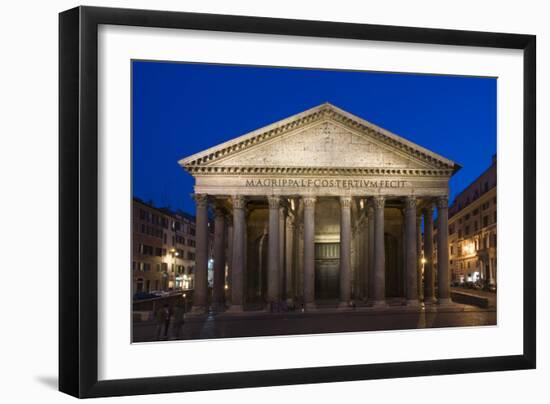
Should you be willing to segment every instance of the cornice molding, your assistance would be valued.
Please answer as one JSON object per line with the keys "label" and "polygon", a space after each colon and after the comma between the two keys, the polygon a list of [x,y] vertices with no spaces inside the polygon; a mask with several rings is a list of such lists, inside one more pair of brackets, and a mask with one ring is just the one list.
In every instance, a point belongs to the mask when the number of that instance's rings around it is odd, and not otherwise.
{"label": "cornice molding", "polygon": [[261,176],[267,174],[277,174],[281,175],[288,174],[296,175],[313,176],[323,175],[328,176],[339,176],[346,175],[351,176],[355,175],[416,176],[451,177],[454,171],[453,169],[430,169],[376,168],[352,168],[338,167],[334,168],[330,167],[279,167],[257,166],[234,166],[230,167],[214,166],[190,166],[184,168],[194,175],[232,175],[239,174],[256,175]]}

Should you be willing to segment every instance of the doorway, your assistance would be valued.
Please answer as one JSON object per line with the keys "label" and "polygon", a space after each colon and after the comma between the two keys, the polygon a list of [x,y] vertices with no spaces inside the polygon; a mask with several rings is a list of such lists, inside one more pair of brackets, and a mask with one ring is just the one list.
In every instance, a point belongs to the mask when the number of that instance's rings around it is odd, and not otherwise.
{"label": "doorway", "polygon": [[339,279],[340,243],[315,243],[315,298],[321,300],[329,300],[338,299],[339,295]]}

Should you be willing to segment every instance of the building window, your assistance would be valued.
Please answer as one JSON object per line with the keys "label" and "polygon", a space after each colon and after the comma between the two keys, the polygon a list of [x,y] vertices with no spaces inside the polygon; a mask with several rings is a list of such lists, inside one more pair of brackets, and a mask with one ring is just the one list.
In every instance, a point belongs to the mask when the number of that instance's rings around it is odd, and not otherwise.
{"label": "building window", "polygon": [[465,230],[464,232],[465,236],[468,236],[470,232],[470,228],[469,226],[465,226]]}
{"label": "building window", "polygon": [[474,231],[478,231],[478,221],[476,221],[478,220],[474,221]]}
{"label": "building window", "polygon": [[161,262],[161,271],[163,272],[167,272],[168,270],[168,268],[167,263],[163,262],[162,264]]}
{"label": "building window", "polygon": [[489,223],[489,216],[487,215],[483,217],[483,227],[487,227]]}
{"label": "building window", "polygon": [[479,214],[479,209],[477,208],[473,211],[473,215],[476,216]]}
{"label": "building window", "polygon": [[462,234],[462,230],[459,230],[458,233],[458,237],[459,239],[463,237]]}
{"label": "building window", "polygon": [[465,221],[469,220],[470,216],[469,212],[468,214],[465,215]]}

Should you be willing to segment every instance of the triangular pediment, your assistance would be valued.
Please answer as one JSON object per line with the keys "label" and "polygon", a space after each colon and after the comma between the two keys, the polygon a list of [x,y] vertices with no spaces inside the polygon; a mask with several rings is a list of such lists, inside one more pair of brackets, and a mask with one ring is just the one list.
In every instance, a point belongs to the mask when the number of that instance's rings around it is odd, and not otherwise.
{"label": "triangular pediment", "polygon": [[398,152],[365,135],[350,130],[334,122],[327,120],[304,129],[298,130],[265,143],[220,160],[215,165],[230,167],[241,166],[296,167],[312,166],[317,167],[382,168],[430,168],[429,164],[414,159],[408,158],[406,154]]}
{"label": "triangular pediment", "polygon": [[234,167],[289,168],[299,167],[353,169],[412,169],[456,171],[460,166],[451,161],[388,131],[338,108],[330,104],[323,104],[317,107],[252,132],[179,161],[180,165],[193,173],[202,172],[201,168],[216,168],[225,173],[225,167],[231,172]]}

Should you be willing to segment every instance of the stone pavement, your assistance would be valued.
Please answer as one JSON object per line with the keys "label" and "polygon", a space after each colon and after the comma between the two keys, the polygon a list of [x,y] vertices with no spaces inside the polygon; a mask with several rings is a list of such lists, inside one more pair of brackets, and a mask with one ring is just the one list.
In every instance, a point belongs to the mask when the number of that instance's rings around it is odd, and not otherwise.
{"label": "stone pavement", "polygon": [[[381,310],[373,310],[373,308],[360,307],[355,309],[341,310],[326,308],[313,312],[301,312],[269,313],[265,311],[246,312],[240,315],[216,314],[210,313],[206,316],[196,317],[188,316],[180,332],[179,338],[175,338],[176,332],[171,322],[168,340],[182,339],[180,340],[244,337],[330,333],[390,330],[473,326],[496,325],[496,308],[482,309],[466,305],[454,304],[443,308],[436,305],[428,305],[415,310],[397,306]],[[133,342],[146,342],[157,341],[157,325],[153,322],[134,322]]]}

